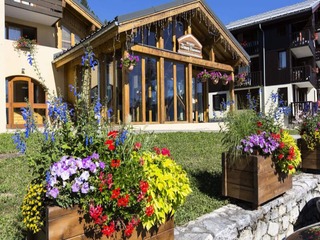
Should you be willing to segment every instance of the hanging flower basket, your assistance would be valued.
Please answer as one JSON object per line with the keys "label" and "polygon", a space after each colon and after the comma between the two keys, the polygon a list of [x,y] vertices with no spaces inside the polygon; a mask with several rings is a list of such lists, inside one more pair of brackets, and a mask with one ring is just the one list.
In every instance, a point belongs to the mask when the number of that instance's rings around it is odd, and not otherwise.
{"label": "hanging flower basket", "polygon": [[123,58],[121,58],[121,62],[120,66],[121,68],[125,68],[126,70],[131,71],[133,70],[137,63],[138,61],[139,63],[139,56],[135,56],[133,55],[127,54],[127,56]]}
{"label": "hanging flower basket", "polygon": [[210,71],[209,73],[205,68],[204,70],[200,72],[197,76],[197,79],[201,82],[206,82],[210,79],[212,78]]}
{"label": "hanging flower basket", "polygon": [[213,84],[218,84],[219,81],[222,75],[220,72],[211,72],[211,79]]}
{"label": "hanging flower basket", "polygon": [[231,82],[231,76],[226,74],[223,74],[220,79],[221,79],[221,81],[223,85],[227,85],[229,82],[230,80]]}

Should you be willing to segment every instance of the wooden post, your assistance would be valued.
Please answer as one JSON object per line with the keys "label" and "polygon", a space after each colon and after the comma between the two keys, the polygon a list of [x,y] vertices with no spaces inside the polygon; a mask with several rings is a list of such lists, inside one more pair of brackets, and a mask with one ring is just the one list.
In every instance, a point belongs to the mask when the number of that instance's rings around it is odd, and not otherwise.
{"label": "wooden post", "polygon": [[187,119],[188,122],[192,122],[193,120],[193,101],[192,90],[193,86],[192,81],[192,64],[190,63],[188,64],[187,75],[187,93],[188,98],[187,99],[189,103],[187,104],[188,108],[188,114],[189,112]]}
{"label": "wooden post", "polygon": [[235,109],[235,101],[234,86],[234,72],[231,72],[231,75],[232,79],[229,83],[229,87],[230,99],[230,110],[232,113]]}
{"label": "wooden post", "polygon": [[159,60],[160,65],[159,69],[160,69],[159,73],[160,79],[160,93],[159,91],[160,97],[160,119],[159,117],[160,123],[164,123],[166,118],[165,107],[165,87],[164,80],[165,82],[164,75],[164,59],[162,56]]}
{"label": "wooden post", "polygon": [[146,78],[145,80],[146,72],[146,63],[145,58],[142,58],[141,61],[142,70],[141,71],[141,81],[142,81],[141,85],[142,99],[141,98],[142,104],[142,122],[146,122],[146,93]]}
{"label": "wooden post", "polygon": [[[127,124],[130,122],[130,95],[129,82],[128,75],[125,69],[126,68],[122,68],[122,106],[123,114],[122,118],[124,123]],[[124,50],[123,57],[126,57],[128,53],[129,52],[125,51]]]}

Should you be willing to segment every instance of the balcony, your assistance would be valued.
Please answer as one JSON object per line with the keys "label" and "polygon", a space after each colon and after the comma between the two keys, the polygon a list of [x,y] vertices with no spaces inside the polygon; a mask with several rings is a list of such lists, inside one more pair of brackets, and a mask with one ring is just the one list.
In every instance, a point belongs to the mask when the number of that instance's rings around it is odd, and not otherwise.
{"label": "balcony", "polygon": [[256,71],[258,72],[249,72],[247,76],[246,77],[245,81],[240,85],[235,85],[236,90],[237,89],[247,87],[254,87],[261,86],[262,84],[262,76],[261,71]]}
{"label": "balcony", "polygon": [[302,66],[294,67],[292,68],[291,77],[291,82],[294,83],[301,83],[300,86],[304,85],[308,86],[308,84],[303,84],[306,83],[310,83],[312,86],[317,87],[316,70],[317,69],[313,69],[310,65],[305,65],[307,66]]}
{"label": "balcony", "polygon": [[17,18],[21,20],[33,22],[51,26],[62,17],[62,0],[9,0],[5,0],[5,12],[6,16]]}
{"label": "balcony", "polygon": [[311,34],[310,30],[304,30],[302,31],[296,32],[292,34],[292,38],[291,49],[292,53],[294,54],[296,58],[300,58],[309,57],[313,56],[315,52],[315,44],[313,39],[313,35]]}
{"label": "balcony", "polygon": [[253,41],[247,42],[245,41],[241,43],[241,44],[244,49],[250,56],[253,55],[259,54],[259,41]]}
{"label": "balcony", "polygon": [[312,116],[318,112],[318,104],[317,102],[307,101],[305,102],[292,102],[290,107],[291,111],[290,123],[293,123],[296,119],[302,115],[307,115]]}

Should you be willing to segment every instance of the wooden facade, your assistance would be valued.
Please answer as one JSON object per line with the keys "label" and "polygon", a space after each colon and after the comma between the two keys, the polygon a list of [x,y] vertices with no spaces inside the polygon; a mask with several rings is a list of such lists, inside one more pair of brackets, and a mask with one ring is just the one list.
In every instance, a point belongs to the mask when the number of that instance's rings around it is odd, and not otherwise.
{"label": "wooden facade", "polygon": [[[112,109],[112,121],[116,123],[136,123],[140,124],[151,123],[204,122],[208,121],[208,82],[204,83],[199,82],[196,76],[200,72],[205,69],[209,71],[219,71],[232,75],[238,65],[248,65],[250,59],[238,43],[215,16],[205,3],[200,0],[186,2],[182,1],[177,1],[157,7],[153,10],[134,13],[119,17],[93,34],[81,43],[91,45],[98,62],[97,70],[99,78],[96,86],[100,98],[106,105],[108,109]],[[75,70],[80,63],[83,52],[82,46],[76,46],[55,59],[54,64],[58,69],[63,66],[66,72],[67,85],[72,84],[79,75]],[[139,57],[139,61],[131,72],[121,68],[121,59],[128,53]],[[65,97],[72,102],[71,92]]]}

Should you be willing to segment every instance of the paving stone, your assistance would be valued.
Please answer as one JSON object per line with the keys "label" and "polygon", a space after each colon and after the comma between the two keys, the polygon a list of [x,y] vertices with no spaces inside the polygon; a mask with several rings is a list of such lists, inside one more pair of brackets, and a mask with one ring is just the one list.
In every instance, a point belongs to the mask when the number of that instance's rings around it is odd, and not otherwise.
{"label": "paving stone", "polygon": [[273,237],[276,237],[278,235],[279,231],[279,223],[270,222],[268,226],[268,234]]}

